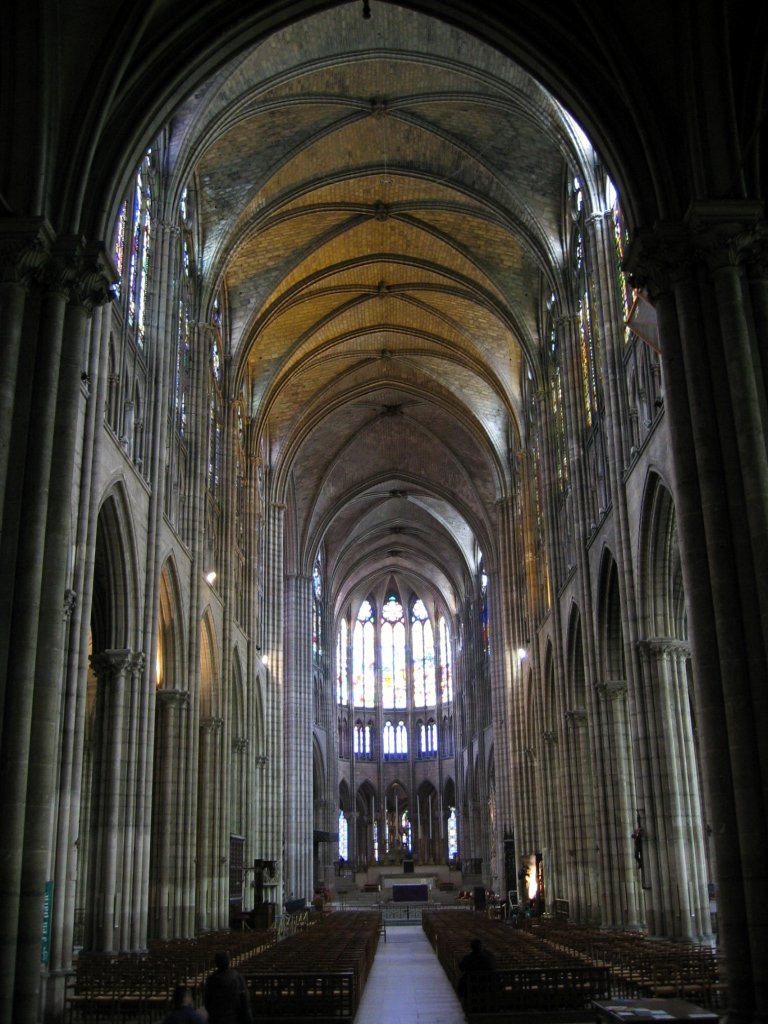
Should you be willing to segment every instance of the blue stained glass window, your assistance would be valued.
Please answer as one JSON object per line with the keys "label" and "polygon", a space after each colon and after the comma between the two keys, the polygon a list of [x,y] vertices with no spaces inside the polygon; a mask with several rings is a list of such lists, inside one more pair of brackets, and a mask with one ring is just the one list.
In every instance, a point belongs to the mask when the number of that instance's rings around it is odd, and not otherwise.
{"label": "blue stained glass window", "polygon": [[137,342],[140,348],[144,348],[146,303],[151,239],[151,204],[152,200],[150,184],[151,168],[151,153],[148,152],[137,174],[134,192],[132,219],[133,224],[129,275],[128,322],[135,329]]}
{"label": "blue stained glass window", "polygon": [[458,849],[457,834],[458,836],[456,811],[455,807],[451,807],[447,821],[447,834],[448,856],[449,860],[455,860],[458,856]]}
{"label": "blue stained glass window", "polygon": [[319,656],[322,652],[323,641],[322,632],[322,564],[320,551],[318,553],[313,568],[313,575],[312,579],[313,591],[313,653]]}
{"label": "blue stained glass window", "polygon": [[348,832],[348,822],[342,810],[340,810],[338,816],[339,856],[346,861],[349,857]]}
{"label": "blue stained glass window", "polygon": [[125,267],[125,242],[127,219],[127,203],[125,200],[121,205],[118,215],[115,233],[114,252],[115,267],[117,272],[118,278],[115,288],[115,296],[118,301],[122,298],[122,279]]}

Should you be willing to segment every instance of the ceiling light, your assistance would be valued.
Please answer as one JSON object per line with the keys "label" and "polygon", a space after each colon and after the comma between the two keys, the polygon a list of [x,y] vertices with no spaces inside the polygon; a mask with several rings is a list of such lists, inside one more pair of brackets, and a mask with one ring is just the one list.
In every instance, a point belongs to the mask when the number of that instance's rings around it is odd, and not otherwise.
{"label": "ceiling light", "polygon": [[211,585],[213,584],[217,577],[217,573],[213,570],[206,573],[205,578],[208,584]]}

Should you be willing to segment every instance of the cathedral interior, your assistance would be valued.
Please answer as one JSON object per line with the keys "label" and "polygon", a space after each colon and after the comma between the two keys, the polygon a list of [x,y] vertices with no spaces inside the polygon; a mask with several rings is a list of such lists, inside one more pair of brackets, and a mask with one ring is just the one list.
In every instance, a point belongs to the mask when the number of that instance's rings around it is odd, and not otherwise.
{"label": "cathedral interior", "polygon": [[386,885],[396,875],[510,894],[543,916],[565,908],[571,922],[717,946],[727,963],[731,1021],[764,1022],[768,1013],[768,230],[764,212],[768,13],[717,0],[647,3],[641,11],[606,2],[279,2],[11,3],[0,44],[0,339],[0,565],[2,1022],[61,1021],[64,977],[79,951],[137,951],[155,938],[193,938],[254,909]]}

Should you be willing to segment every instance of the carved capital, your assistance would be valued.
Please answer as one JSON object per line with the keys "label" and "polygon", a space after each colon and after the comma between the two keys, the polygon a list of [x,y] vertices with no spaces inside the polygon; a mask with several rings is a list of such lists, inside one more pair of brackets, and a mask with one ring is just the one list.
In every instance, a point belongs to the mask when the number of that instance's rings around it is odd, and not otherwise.
{"label": "carved capital", "polygon": [[639,229],[628,246],[624,266],[634,287],[645,288],[653,299],[671,290],[677,282],[683,279],[695,262],[695,254],[689,231],[680,223],[663,222],[652,229]]}
{"label": "carved capital", "polygon": [[63,610],[63,620],[66,622],[74,612],[77,606],[77,594],[74,590],[67,588],[64,593]]}
{"label": "carved capital", "polygon": [[556,733],[552,730],[544,730],[542,733],[542,739],[549,745],[555,745],[557,742],[557,737]]}
{"label": "carved capital", "polygon": [[246,738],[238,737],[233,739],[232,743],[233,751],[238,754],[243,754],[247,749],[250,741]]}
{"label": "carved capital", "polygon": [[600,698],[607,701],[613,701],[625,699],[628,689],[626,680],[609,680],[595,685],[595,690]]}
{"label": "carved capital", "polygon": [[47,284],[51,290],[65,292],[72,303],[83,307],[89,314],[96,306],[110,302],[113,296],[112,288],[118,279],[111,261],[108,257],[102,243],[87,243],[82,237],[73,236],[59,239],[52,251],[51,258],[46,267]]}
{"label": "carved capital", "polygon": [[641,656],[646,660],[663,657],[686,658],[692,656],[689,642],[667,637],[653,637],[637,641],[637,648]]}
{"label": "carved capital", "polygon": [[223,718],[212,716],[201,720],[200,721],[200,731],[210,735],[214,735],[221,732],[223,728],[224,722]]}
{"label": "carved capital", "polygon": [[49,258],[55,236],[50,224],[41,218],[17,219],[0,219],[0,282],[13,282],[28,287],[32,282],[41,278],[43,269]]}
{"label": "carved capital", "polygon": [[686,216],[686,223],[691,231],[697,253],[706,263],[711,271],[740,265],[758,258],[762,249],[763,256],[766,242],[763,204],[758,201],[708,201],[693,203]]}
{"label": "carved capital", "polygon": [[99,652],[91,656],[90,661],[91,666],[100,681],[108,681],[122,675],[128,667],[133,656],[133,652],[129,650],[110,649]]}
{"label": "carved capital", "polygon": [[564,718],[567,725],[574,730],[582,729],[586,726],[588,719],[587,711],[583,708],[575,708],[564,711]]}
{"label": "carved capital", "polygon": [[190,704],[190,692],[184,690],[159,688],[156,692],[156,700],[163,706],[170,709],[176,709],[183,710],[189,708]]}

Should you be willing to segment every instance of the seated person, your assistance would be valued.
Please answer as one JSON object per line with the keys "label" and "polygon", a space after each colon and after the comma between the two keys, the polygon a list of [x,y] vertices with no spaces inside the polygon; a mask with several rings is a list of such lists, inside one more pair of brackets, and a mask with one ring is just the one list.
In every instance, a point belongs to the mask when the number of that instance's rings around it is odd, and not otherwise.
{"label": "seated person", "polygon": [[468,973],[482,972],[488,974],[495,972],[496,964],[494,955],[483,947],[482,942],[479,938],[473,938],[470,943],[470,952],[459,963],[459,969],[461,973],[457,987],[457,993],[463,1003],[467,993],[467,977]]}

